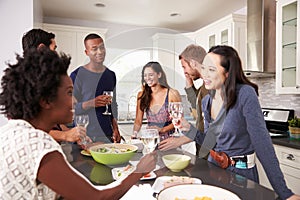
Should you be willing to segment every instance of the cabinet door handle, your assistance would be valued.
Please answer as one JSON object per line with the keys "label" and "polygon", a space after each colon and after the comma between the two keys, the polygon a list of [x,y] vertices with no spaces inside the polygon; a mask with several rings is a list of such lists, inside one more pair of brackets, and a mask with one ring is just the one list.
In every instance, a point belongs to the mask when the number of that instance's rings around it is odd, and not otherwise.
{"label": "cabinet door handle", "polygon": [[293,155],[294,154],[288,154],[288,156],[286,158],[289,160],[294,161],[295,159]]}

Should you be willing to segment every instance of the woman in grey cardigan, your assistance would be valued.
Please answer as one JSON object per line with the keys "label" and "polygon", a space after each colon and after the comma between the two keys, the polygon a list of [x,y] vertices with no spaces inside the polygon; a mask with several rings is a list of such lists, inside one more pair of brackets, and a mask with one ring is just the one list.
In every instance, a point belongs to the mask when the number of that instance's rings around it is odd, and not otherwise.
{"label": "woman in grey cardigan", "polygon": [[161,142],[160,149],[164,150],[176,147],[186,142],[193,140],[202,145],[200,152],[211,152],[207,160],[225,169],[246,177],[258,183],[259,181],[257,169],[255,163],[256,155],[262,164],[270,182],[276,193],[283,199],[300,199],[300,196],[296,195],[287,187],[276,156],[264,119],[258,99],[258,87],[247,79],[243,73],[240,59],[237,52],[231,47],[227,46],[215,46],[210,49],[201,66],[201,74],[203,78],[205,86],[210,92],[202,101],[202,109],[204,117],[204,132],[200,132],[195,128],[182,119],[181,123],[182,129],[186,131],[184,136],[180,139],[174,138]]}

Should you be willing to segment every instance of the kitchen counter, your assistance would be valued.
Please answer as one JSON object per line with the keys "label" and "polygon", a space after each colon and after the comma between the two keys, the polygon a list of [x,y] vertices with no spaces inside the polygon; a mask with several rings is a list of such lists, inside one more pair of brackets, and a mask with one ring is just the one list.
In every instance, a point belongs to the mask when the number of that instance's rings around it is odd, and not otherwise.
{"label": "kitchen counter", "polygon": [[[161,168],[155,171],[157,177],[162,176],[186,176],[195,177],[201,179],[203,183],[220,187],[231,191],[239,196],[242,200],[251,200],[255,199],[257,200],[274,199],[278,198],[274,191],[268,189],[246,178],[218,167],[210,163],[203,159],[195,157],[187,152],[175,150],[166,152],[158,152],[158,161],[157,163]],[[80,150],[77,145],[71,144],[64,144],[63,148],[70,163],[74,167],[95,185],[105,185],[114,181],[112,177],[111,170],[114,166],[107,166],[95,162],[92,157],[84,156],[80,154]],[[175,173],[167,169],[163,164],[161,158],[162,154],[169,154],[172,153],[187,154],[192,157],[191,163],[184,171]],[[138,160],[142,155],[141,153],[137,153],[131,160]],[[148,183],[153,184],[155,180],[149,180],[145,181],[140,181],[138,184]]]}
{"label": "kitchen counter", "polygon": [[298,149],[300,149],[300,141],[298,140],[299,141],[295,140],[292,140],[288,137],[282,137],[277,138],[272,138],[273,145],[274,144],[275,144],[288,147]]}
{"label": "kitchen counter", "polygon": [[[117,121],[118,125],[127,124],[134,124],[134,119],[130,120],[119,120]],[[147,124],[147,120],[143,120],[142,123],[143,124]]]}

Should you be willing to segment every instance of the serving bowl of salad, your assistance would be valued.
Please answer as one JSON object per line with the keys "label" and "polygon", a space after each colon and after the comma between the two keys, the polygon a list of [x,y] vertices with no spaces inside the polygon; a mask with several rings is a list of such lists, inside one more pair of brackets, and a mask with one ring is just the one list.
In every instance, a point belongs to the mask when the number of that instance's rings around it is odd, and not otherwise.
{"label": "serving bowl of salad", "polygon": [[138,147],[134,145],[130,144],[129,144],[110,143],[112,144],[101,144],[95,145],[89,148],[89,150],[94,160],[99,163],[107,165],[118,165],[123,164],[127,162],[134,156],[137,151]]}

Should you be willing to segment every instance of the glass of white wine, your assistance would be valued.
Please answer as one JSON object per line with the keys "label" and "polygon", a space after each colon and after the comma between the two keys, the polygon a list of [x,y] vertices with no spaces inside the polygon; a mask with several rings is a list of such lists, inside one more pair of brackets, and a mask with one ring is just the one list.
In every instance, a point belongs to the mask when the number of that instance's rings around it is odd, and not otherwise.
{"label": "glass of white wine", "polygon": [[[84,129],[86,129],[89,123],[89,116],[86,114],[82,114],[84,115],[76,115],[74,119],[75,119],[75,122],[76,126],[80,127],[79,126],[86,128]],[[83,145],[87,145],[88,141],[87,143],[86,135],[80,135],[81,144]]]}
{"label": "glass of white wine", "polygon": [[175,133],[174,131],[173,136],[181,136],[182,134],[179,129],[180,128],[176,126],[176,124],[181,117],[183,117],[183,106],[182,102],[170,102],[168,106],[168,110],[170,114],[171,118],[172,116],[172,121],[175,129]]}
{"label": "glass of white wine", "polygon": [[150,152],[154,151],[160,140],[159,133],[157,129],[142,129],[140,133],[140,141],[141,139],[143,143],[145,148],[143,153],[145,154],[152,153]]}
{"label": "glass of white wine", "polygon": [[[113,95],[113,91],[103,91],[103,95],[105,95],[109,96],[110,99],[112,99]],[[106,108],[105,112],[101,113],[104,115],[111,115],[111,114],[108,110],[108,104],[106,104]]]}

